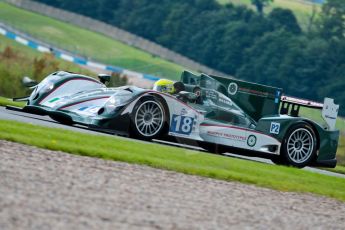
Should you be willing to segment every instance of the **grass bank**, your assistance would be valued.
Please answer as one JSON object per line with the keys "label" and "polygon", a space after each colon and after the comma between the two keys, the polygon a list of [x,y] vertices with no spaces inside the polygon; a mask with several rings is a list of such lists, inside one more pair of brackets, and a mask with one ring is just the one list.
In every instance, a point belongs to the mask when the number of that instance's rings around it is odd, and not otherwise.
{"label": "grass bank", "polygon": [[284,191],[313,193],[330,197],[345,201],[345,179],[332,177],[288,167],[270,165],[238,159],[205,153],[196,151],[150,143],[135,142],[121,138],[115,137],[109,137],[78,133],[70,131],[49,128],[16,122],[0,120],[0,138],[11,141],[22,143],[52,150],[58,150],[79,155],[146,165],[157,168],[171,170],[188,174],[196,175],[230,181],[237,181]]}
{"label": "grass bank", "polygon": [[343,174],[345,174],[345,166],[341,166],[339,164],[336,168],[332,169],[324,169],[327,170],[338,173]]}
{"label": "grass bank", "polygon": [[86,56],[107,64],[114,65],[141,72],[177,80],[180,76],[180,74],[184,68],[178,65],[147,53],[100,34],[93,32],[44,16],[18,8],[4,2],[0,2],[0,21],[13,26],[18,29],[36,38],[61,48],[66,49],[81,55]]}
{"label": "grass bank", "polygon": [[25,102],[15,102],[11,99],[2,97],[0,97],[0,106],[5,106],[9,105],[12,106],[23,107],[25,106]]}

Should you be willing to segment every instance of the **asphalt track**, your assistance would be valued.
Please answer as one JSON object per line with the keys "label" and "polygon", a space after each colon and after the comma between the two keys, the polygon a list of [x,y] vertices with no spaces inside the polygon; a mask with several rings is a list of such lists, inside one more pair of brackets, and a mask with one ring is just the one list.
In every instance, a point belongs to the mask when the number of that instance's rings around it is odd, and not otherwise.
{"label": "asphalt track", "polygon": [[[47,116],[42,116],[31,114],[29,114],[17,111],[8,110],[4,107],[0,107],[0,120],[13,120],[26,123],[44,126],[53,128],[57,128],[74,131],[90,134],[111,136],[115,136],[110,134],[100,132],[87,129],[81,126],[69,126],[61,124],[51,119]],[[305,167],[303,170],[311,171],[317,173],[338,177],[345,178],[345,175],[315,168],[309,167]],[[263,163],[272,164],[271,160],[261,158],[251,157],[247,157],[230,153],[226,153],[225,155],[238,158],[255,161]],[[193,149],[202,150],[201,148],[186,145],[156,140],[154,141],[159,143],[156,144],[164,144]],[[132,141],[141,142],[140,140],[130,139],[131,138],[119,137]]]}

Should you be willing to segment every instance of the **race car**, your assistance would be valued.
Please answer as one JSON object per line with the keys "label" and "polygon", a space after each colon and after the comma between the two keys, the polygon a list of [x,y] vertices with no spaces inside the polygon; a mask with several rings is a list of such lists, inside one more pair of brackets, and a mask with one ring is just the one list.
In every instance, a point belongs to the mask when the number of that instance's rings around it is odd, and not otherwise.
{"label": "race car", "polygon": [[[139,88],[134,86],[125,86],[113,88],[108,88],[105,84],[111,76],[99,75],[99,81],[92,77],[61,71],[49,75],[41,82],[37,84],[28,78],[24,79],[25,85],[34,89],[29,97],[13,99],[27,101],[27,105],[21,110],[24,112],[49,116],[54,120],[69,125],[81,125],[93,129],[146,140],[161,139],[184,141],[200,146],[211,152],[218,153],[228,152],[268,158],[278,164],[289,165],[301,168],[309,165],[314,166],[335,167],[339,132],[335,127],[339,106],[334,104],[334,100],[326,97],[323,104],[315,102],[284,96],[280,88],[272,87],[234,79],[202,74],[198,75],[187,71],[182,72],[180,84],[184,88],[175,94],[170,94],[148,89]],[[309,119],[299,116],[299,107],[309,107],[323,110],[322,114],[325,124],[319,124]],[[15,109],[9,105],[8,109]]]}

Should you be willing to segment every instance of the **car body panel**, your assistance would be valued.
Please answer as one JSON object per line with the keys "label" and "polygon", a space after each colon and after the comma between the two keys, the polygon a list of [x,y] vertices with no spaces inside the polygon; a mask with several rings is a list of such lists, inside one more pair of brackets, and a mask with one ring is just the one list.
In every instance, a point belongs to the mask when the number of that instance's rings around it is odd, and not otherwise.
{"label": "car body panel", "polygon": [[[200,130],[200,134],[203,140],[210,143],[214,143],[222,145],[227,146],[244,149],[261,152],[273,154],[279,154],[280,147],[281,143],[276,139],[270,136],[255,130],[246,129],[241,127],[235,126],[230,126],[218,124],[212,124],[202,123]],[[269,148],[273,150],[269,151]]]}
{"label": "car body panel", "polygon": [[[315,122],[306,118],[298,117],[293,117],[285,115],[280,115],[278,116],[266,117],[259,120],[258,124],[256,128],[258,131],[267,133],[270,132],[272,136],[276,138],[280,141],[282,141],[289,128],[293,125],[302,122],[306,122],[310,124],[314,129],[316,131],[319,145],[318,148],[319,148],[317,160],[321,161],[326,160],[335,159],[338,142],[339,136],[339,130],[333,131],[327,130]],[[272,124],[276,124],[280,126],[279,132],[275,133],[271,133]]]}

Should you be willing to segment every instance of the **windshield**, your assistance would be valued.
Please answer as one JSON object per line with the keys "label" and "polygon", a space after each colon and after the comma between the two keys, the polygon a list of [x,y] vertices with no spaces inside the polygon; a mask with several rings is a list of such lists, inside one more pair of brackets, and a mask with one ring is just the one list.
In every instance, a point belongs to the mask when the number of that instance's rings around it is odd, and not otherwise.
{"label": "windshield", "polygon": [[246,127],[255,127],[256,122],[250,117],[235,103],[226,95],[227,91],[225,86],[213,78],[206,75],[202,74],[197,82],[201,89],[201,97],[200,104],[205,112],[206,111],[205,117],[214,121],[219,122]]}
{"label": "windshield", "polygon": [[200,82],[199,84],[201,88],[210,89],[214,90],[223,94],[224,94],[224,97],[227,93],[227,91],[225,86],[213,78],[207,75],[202,74],[200,77]]}

